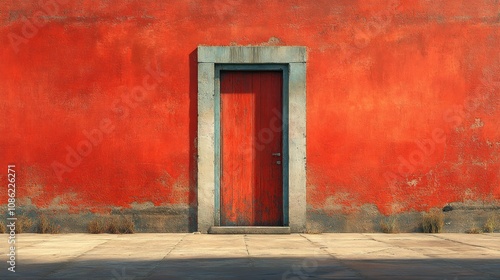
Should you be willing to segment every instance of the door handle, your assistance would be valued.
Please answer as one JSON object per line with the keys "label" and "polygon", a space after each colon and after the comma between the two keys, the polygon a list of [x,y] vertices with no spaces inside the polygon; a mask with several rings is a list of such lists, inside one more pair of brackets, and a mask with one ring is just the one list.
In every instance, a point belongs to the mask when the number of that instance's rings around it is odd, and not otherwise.
{"label": "door handle", "polygon": [[277,166],[278,165],[281,165],[281,161],[276,161]]}
{"label": "door handle", "polygon": [[281,156],[281,153],[272,153],[272,156],[277,156],[277,157]]}

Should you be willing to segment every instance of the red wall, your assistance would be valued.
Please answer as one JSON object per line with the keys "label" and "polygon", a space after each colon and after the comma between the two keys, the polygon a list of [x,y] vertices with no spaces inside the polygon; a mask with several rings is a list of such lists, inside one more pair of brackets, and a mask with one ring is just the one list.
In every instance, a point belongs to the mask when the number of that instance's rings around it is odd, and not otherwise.
{"label": "red wall", "polygon": [[[0,16],[0,112],[0,167],[15,162],[18,167],[18,198],[39,208],[60,207],[74,213],[86,210],[105,212],[114,206],[129,207],[133,203],[151,202],[155,205],[196,205],[196,137],[197,79],[196,46],[202,45],[300,45],[308,48],[307,79],[307,200],[309,209],[339,209],[347,213],[365,204],[374,204],[384,214],[425,210],[457,201],[496,201],[500,199],[499,63],[500,35],[499,22],[500,6],[492,1],[307,1],[236,0],[216,1],[105,1],[97,4],[93,1],[12,1],[3,1]],[[79,159],[67,151],[79,148],[87,155]],[[84,134],[96,129],[93,145]],[[416,141],[423,141],[426,153],[422,152]],[[0,197],[6,197],[6,188],[1,188]]]}

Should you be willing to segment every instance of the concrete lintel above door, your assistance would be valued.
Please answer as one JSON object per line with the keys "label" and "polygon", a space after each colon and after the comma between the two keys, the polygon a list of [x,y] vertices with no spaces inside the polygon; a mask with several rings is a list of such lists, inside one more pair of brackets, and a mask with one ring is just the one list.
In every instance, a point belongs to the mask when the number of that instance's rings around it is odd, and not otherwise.
{"label": "concrete lintel above door", "polygon": [[306,51],[305,47],[282,46],[266,47],[261,46],[245,47],[240,47],[236,46],[232,47],[206,47],[200,46],[198,49],[198,63],[250,63],[248,64],[256,63],[305,63],[307,59]]}
{"label": "concrete lintel above door", "polygon": [[[306,47],[290,47],[286,46],[272,47],[215,47],[199,46],[198,51],[198,152],[198,231],[205,233],[212,232],[224,227],[218,227],[216,209],[215,186],[217,165],[215,141],[216,102],[215,97],[220,95],[216,92],[216,77],[215,73],[216,65],[227,64],[233,64],[254,65],[279,63],[288,66],[288,78],[285,82],[288,89],[288,102],[287,106],[288,118],[288,175],[288,207],[289,231],[294,232],[304,232],[306,220],[306,58]],[[259,227],[242,227],[241,231],[249,232]],[[286,231],[288,227],[279,227]]]}

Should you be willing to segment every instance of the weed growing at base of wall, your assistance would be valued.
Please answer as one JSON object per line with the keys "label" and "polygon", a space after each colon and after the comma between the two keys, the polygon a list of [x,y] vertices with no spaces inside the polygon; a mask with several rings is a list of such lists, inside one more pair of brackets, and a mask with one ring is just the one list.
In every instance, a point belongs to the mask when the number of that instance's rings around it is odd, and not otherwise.
{"label": "weed growing at base of wall", "polygon": [[37,232],[43,234],[53,234],[60,233],[60,226],[54,224],[44,215],[42,215],[39,222]]}
{"label": "weed growing at base of wall", "polygon": [[471,227],[468,231],[467,229],[466,233],[471,234],[478,234],[482,233],[482,230],[476,226]]}
{"label": "weed growing at base of wall", "polygon": [[441,210],[437,209],[434,209],[429,212],[422,215],[422,221],[421,225],[422,227],[422,231],[425,233],[439,233],[442,231],[444,224],[444,215]]}
{"label": "weed growing at base of wall", "polygon": [[397,220],[395,217],[387,217],[387,218],[381,221],[380,224],[381,231],[384,233],[397,233],[399,232],[399,228]]}
{"label": "weed growing at base of wall", "polygon": [[494,215],[490,215],[487,219],[487,220],[484,225],[484,232],[489,233],[493,233],[497,227],[498,225],[498,223],[496,218]]}
{"label": "weed growing at base of wall", "polygon": [[32,219],[29,218],[24,216],[21,216],[17,217],[15,232],[17,234],[31,231],[32,228],[34,224]]}
{"label": "weed growing at base of wall", "polygon": [[113,217],[97,217],[88,224],[88,229],[89,233],[96,234],[104,233],[117,234],[130,234],[134,233],[135,229],[135,225],[131,218],[125,217],[119,217],[121,218]]}

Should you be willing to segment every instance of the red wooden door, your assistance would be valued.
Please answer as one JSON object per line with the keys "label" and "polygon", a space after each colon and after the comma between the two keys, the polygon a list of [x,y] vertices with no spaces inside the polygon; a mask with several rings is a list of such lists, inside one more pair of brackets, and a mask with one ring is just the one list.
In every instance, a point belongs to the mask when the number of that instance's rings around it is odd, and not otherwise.
{"label": "red wooden door", "polygon": [[221,71],[221,80],[221,189],[220,193],[221,225],[226,226],[278,226],[283,225],[282,157],[282,73],[275,71]]}

